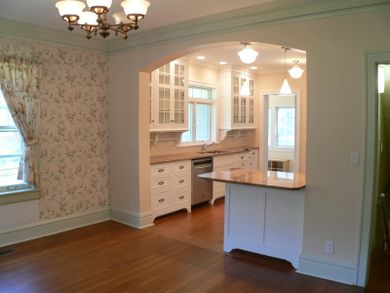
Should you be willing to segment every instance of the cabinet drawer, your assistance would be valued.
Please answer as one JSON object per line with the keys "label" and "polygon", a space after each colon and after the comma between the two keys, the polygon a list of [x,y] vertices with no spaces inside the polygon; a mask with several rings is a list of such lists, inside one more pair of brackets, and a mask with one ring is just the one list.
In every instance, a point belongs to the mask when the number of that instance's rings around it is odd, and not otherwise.
{"label": "cabinet drawer", "polygon": [[173,184],[174,188],[190,187],[190,177],[186,175],[182,176],[175,176],[173,179]]}
{"label": "cabinet drawer", "polygon": [[154,210],[157,209],[161,209],[166,208],[170,206],[170,193],[167,189],[167,191],[156,192],[152,193],[152,206]]}
{"label": "cabinet drawer", "polygon": [[162,177],[160,178],[156,178],[152,179],[151,183],[151,187],[152,189],[157,188],[169,187],[171,184],[171,178],[169,177]]}
{"label": "cabinet drawer", "polygon": [[189,201],[190,199],[190,191],[187,189],[181,189],[183,190],[179,190],[174,193],[174,205],[178,205],[183,204]]}
{"label": "cabinet drawer", "polygon": [[171,171],[171,166],[169,164],[165,164],[163,165],[152,165],[151,168],[151,176],[154,177],[159,176],[163,176],[170,175]]}
{"label": "cabinet drawer", "polygon": [[191,166],[190,161],[182,161],[180,162],[174,163],[172,167],[173,167],[173,171],[175,174],[185,172],[190,172],[191,168]]}

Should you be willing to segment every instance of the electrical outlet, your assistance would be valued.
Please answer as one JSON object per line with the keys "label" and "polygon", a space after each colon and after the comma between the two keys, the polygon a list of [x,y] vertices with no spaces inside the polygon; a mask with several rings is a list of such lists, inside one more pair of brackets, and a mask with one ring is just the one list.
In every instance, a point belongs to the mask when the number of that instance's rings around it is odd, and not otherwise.
{"label": "electrical outlet", "polygon": [[335,243],[332,241],[326,241],[325,253],[326,252],[328,254],[334,254],[334,249]]}

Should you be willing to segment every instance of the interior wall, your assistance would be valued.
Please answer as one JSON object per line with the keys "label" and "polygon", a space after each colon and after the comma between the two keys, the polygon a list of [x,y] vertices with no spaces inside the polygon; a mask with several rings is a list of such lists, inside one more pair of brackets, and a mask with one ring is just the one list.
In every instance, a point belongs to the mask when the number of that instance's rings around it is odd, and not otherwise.
{"label": "interior wall", "polygon": [[[151,142],[150,149],[150,156],[170,155],[182,153],[198,152],[201,151],[201,146],[180,146],[180,139],[179,134],[168,134],[164,137],[174,137],[174,139],[166,141],[162,140],[155,144]],[[211,85],[217,88],[217,100],[219,97],[219,73],[218,69],[206,65],[202,66],[198,64],[188,63],[189,83],[193,82]],[[256,147],[256,142],[255,137],[256,133],[252,130],[244,131],[242,136],[230,136],[210,147],[208,150],[249,147]],[[216,101],[216,105],[218,105],[218,101]],[[217,108],[217,116],[219,112]],[[218,116],[216,121],[219,121]]]}
{"label": "interior wall", "polygon": [[[40,185],[39,216],[41,220],[106,209],[109,204],[108,189],[108,78],[107,55],[96,51],[67,47],[46,43],[0,36],[0,50],[1,54],[29,57],[35,56],[41,60],[43,65],[43,74],[40,83],[39,95],[41,107],[40,116],[39,158],[40,174]],[[8,209],[22,207],[24,203],[8,205]],[[21,224],[16,220],[15,225]]]}
{"label": "interior wall", "polygon": [[[282,45],[307,51],[307,148],[305,212],[303,248],[303,254],[324,261],[346,265],[352,269],[356,269],[359,246],[362,209],[363,179],[363,167],[351,167],[350,157],[352,152],[360,153],[362,164],[364,159],[366,97],[365,82],[365,52],[372,50],[385,50],[390,48],[390,39],[384,37],[390,24],[389,10],[382,10],[343,15],[279,24],[204,37],[166,42],[153,46],[117,52],[110,55],[110,111],[110,151],[111,193],[113,205],[125,204],[124,208],[128,208],[132,200],[150,201],[150,194],[139,194],[139,179],[151,176],[146,172],[138,173],[139,164],[144,165],[149,163],[148,159],[137,161],[138,149],[128,147],[128,142],[140,139],[139,144],[149,149],[149,132],[143,121],[148,119],[148,108],[141,109],[140,113],[134,113],[138,106],[138,72],[151,70],[166,62],[187,54],[197,46],[218,42],[247,40]],[[328,239],[335,242],[335,253],[330,255],[325,252],[325,244]],[[150,206],[141,204],[137,207],[140,214],[150,210]],[[140,99],[149,99],[141,95]]]}

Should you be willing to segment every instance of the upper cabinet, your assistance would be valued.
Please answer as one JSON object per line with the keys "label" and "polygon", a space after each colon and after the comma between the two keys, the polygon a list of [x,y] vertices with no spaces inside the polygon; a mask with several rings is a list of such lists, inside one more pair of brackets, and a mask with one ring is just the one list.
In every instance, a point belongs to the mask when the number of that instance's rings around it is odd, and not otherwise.
{"label": "upper cabinet", "polygon": [[151,108],[150,131],[186,131],[188,127],[187,120],[188,80],[188,73],[187,66],[185,63],[178,61],[173,61],[152,72],[151,79]]}
{"label": "upper cabinet", "polygon": [[[220,91],[220,129],[227,130],[255,128],[254,109],[254,86],[255,86],[253,77],[249,74],[243,73],[229,69],[229,70],[220,71],[219,77]],[[249,96],[240,96],[240,89],[247,80],[249,81]]]}

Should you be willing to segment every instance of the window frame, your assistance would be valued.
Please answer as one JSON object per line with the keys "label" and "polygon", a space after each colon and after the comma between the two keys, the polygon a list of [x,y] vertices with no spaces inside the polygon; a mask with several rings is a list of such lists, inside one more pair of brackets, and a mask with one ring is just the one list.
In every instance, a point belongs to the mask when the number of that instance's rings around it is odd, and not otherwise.
{"label": "window frame", "polygon": [[[204,141],[196,141],[196,131],[193,131],[192,136],[192,140],[187,142],[183,142],[180,137],[179,147],[183,147],[196,146],[207,144],[214,142],[216,142],[216,104],[217,94],[218,90],[216,85],[212,84],[208,84],[190,81],[188,85],[188,92],[191,87],[194,88],[201,88],[213,91],[210,99],[193,98],[188,95],[187,108],[189,104],[192,104],[192,115],[193,119],[192,123],[192,128],[196,130],[196,106],[200,104],[206,105],[210,105],[210,127],[209,132],[210,140]],[[190,122],[189,116],[190,118],[190,113],[188,113],[188,126]]]}
{"label": "window frame", "polygon": [[[0,187],[0,205],[7,204],[24,201],[29,200],[40,199],[40,190],[26,182],[22,182],[24,183],[19,183],[1,186]],[[15,124],[15,127],[9,126],[0,126],[0,132],[21,132]],[[0,157],[7,157],[12,155],[0,155]],[[38,154],[39,153],[35,154],[37,158],[37,163],[39,158]],[[0,92],[2,90],[0,87]],[[1,93],[0,94],[3,95],[2,91]],[[38,148],[39,150],[39,145]]]}

